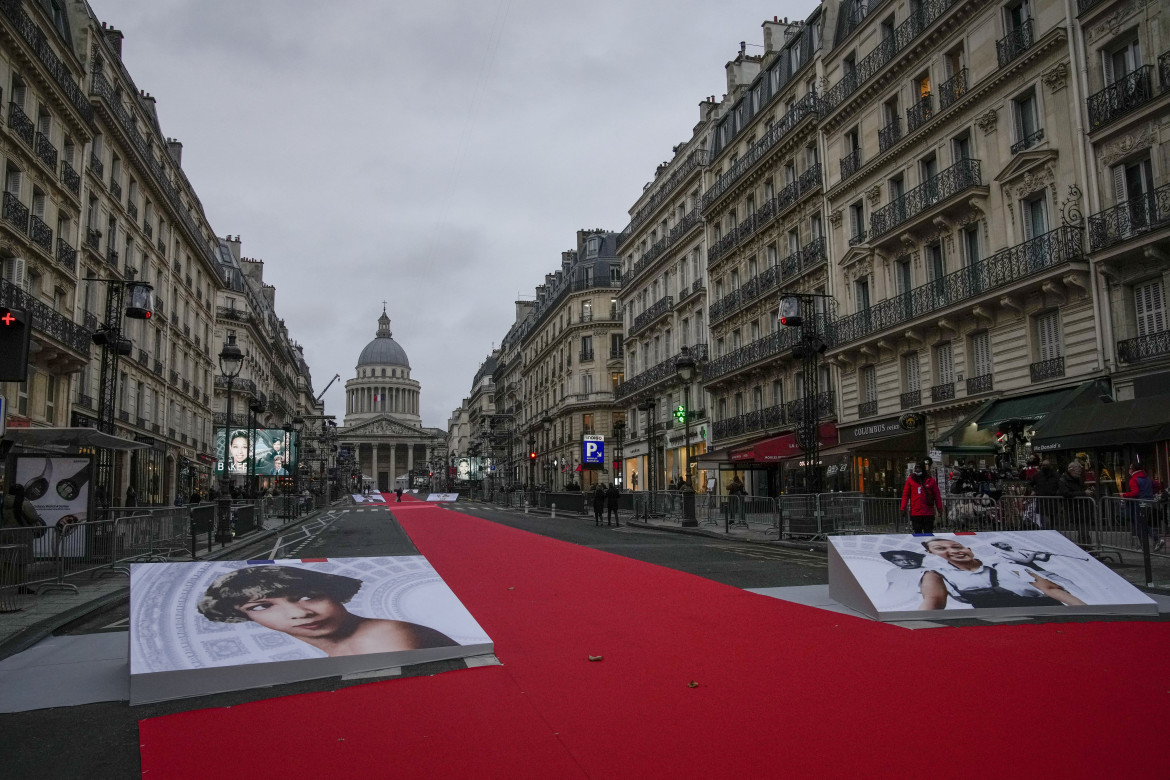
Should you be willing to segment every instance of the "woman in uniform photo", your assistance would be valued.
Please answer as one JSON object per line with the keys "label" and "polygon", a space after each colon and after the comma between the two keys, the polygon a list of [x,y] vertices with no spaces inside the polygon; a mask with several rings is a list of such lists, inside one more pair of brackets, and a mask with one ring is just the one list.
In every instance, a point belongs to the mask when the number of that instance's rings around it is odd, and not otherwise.
{"label": "woman in uniform photo", "polygon": [[919,610],[946,609],[948,596],[977,608],[1066,605],[1071,606],[1083,606],[1084,602],[1056,583],[1039,575],[1035,571],[1017,565],[993,563],[985,564],[975,556],[972,550],[957,540],[942,538],[930,538],[922,543],[929,556],[930,568],[923,574],[920,587],[923,598]]}

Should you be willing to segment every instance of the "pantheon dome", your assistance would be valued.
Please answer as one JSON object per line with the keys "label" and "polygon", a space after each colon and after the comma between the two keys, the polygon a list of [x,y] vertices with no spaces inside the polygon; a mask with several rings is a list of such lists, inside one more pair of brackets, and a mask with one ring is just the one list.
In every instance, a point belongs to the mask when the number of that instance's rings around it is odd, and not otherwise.
{"label": "pantheon dome", "polygon": [[356,365],[356,376],[346,382],[346,405],[345,426],[349,427],[379,417],[387,416],[414,426],[422,425],[419,410],[419,383],[410,378],[410,365],[406,352],[393,338],[388,315],[384,309],[379,319],[375,338],[362,349]]}

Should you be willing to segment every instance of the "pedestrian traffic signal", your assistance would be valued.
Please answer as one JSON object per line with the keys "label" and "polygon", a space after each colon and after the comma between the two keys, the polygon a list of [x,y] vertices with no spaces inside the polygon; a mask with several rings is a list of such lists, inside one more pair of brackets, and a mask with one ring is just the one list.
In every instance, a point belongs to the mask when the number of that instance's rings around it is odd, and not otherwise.
{"label": "pedestrian traffic signal", "polygon": [[27,381],[29,344],[31,332],[28,319],[24,310],[0,307],[0,381],[22,382]]}
{"label": "pedestrian traffic signal", "polygon": [[802,324],[801,311],[801,298],[794,296],[785,296],[780,299],[779,308],[779,323],[783,326],[799,326]]}

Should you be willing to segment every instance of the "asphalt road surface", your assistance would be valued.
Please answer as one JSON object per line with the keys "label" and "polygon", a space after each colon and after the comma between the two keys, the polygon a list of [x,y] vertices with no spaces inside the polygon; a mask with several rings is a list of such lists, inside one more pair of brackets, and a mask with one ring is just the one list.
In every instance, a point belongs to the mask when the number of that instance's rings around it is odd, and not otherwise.
{"label": "asphalt road surface", "polygon": [[[282,686],[131,707],[123,701],[0,715],[0,731],[4,736],[4,778],[126,778],[140,775],[138,720],[195,709],[225,707],[278,696],[342,688],[370,681],[334,677]],[[822,553],[679,534],[655,529],[596,527],[591,518],[579,516],[550,517],[502,511],[486,505],[459,504],[458,511],[572,543],[695,574],[722,583],[745,588],[827,583],[826,557]],[[281,557],[350,557],[417,554],[416,548],[391,515],[392,505],[351,507],[339,511],[336,521],[317,536],[286,548]],[[73,623],[57,632],[64,635],[127,630],[128,604],[122,603]],[[465,666],[460,659],[403,667],[399,676],[427,675]],[[272,540],[241,552],[239,559],[268,557],[273,544]]]}

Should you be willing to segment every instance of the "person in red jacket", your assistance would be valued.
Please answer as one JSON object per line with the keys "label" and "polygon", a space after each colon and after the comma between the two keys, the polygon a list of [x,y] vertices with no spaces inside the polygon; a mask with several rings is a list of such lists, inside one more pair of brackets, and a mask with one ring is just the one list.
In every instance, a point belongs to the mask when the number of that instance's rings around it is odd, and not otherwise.
{"label": "person in red jacket", "polygon": [[935,517],[942,504],[941,496],[937,482],[930,474],[930,459],[915,463],[913,472],[909,475],[905,483],[901,500],[900,511],[904,513],[909,505],[913,533],[933,533]]}
{"label": "person in red jacket", "polygon": [[1152,526],[1155,520],[1154,515],[1155,481],[1149,477],[1140,463],[1131,463],[1130,470],[1129,489],[1121,494],[1124,499],[1137,499],[1130,502],[1131,521],[1134,527],[1134,533],[1140,542],[1147,537],[1153,550],[1160,551],[1166,543],[1158,535]]}

